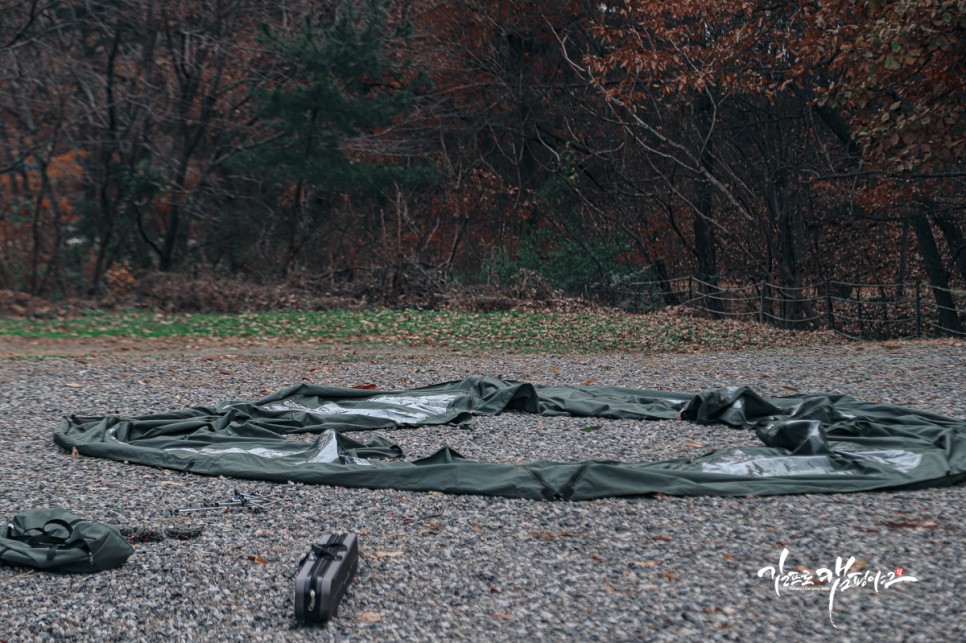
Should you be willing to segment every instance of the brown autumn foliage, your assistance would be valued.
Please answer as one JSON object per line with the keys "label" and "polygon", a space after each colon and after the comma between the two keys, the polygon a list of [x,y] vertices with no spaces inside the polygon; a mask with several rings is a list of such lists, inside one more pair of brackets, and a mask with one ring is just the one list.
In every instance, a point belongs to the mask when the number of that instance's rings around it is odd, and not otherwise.
{"label": "brown autumn foliage", "polygon": [[[288,297],[345,298],[369,304],[447,306],[468,291],[498,307],[531,297],[583,296],[619,304],[624,284],[694,275],[711,284],[779,283],[783,317],[806,319],[813,313],[799,290],[813,283],[928,283],[948,329],[957,329],[966,276],[963,87],[965,9],[961,0],[788,2],[773,6],[739,0],[664,2],[378,0],[174,2],[79,0],[62,3],[2,1],[0,32],[0,287],[41,296],[106,295],[119,302],[139,298],[162,308],[269,306]],[[310,186],[243,159],[278,142],[284,132],[264,114],[267,95],[310,85],[266,34],[283,40],[313,29],[324,34],[351,5],[365,21],[386,17],[377,46],[386,64],[382,76],[351,85],[343,69],[332,70],[336,90],[373,106],[419,76],[430,81],[389,124],[356,125],[339,136],[339,152],[354,162],[389,168],[431,164],[437,170],[432,182],[387,184],[374,191],[338,184]],[[210,294],[186,276],[233,286]],[[334,103],[320,95],[317,114]]]}

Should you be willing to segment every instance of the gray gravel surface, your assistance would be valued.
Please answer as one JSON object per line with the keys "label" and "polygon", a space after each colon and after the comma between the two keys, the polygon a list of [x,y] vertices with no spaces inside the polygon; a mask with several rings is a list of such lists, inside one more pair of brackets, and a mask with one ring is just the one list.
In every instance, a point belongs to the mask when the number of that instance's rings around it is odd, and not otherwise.
{"label": "gray gravel surface", "polygon": [[[685,392],[747,384],[766,396],[800,392],[840,392],[966,418],[966,342],[925,342],[696,355],[508,356],[407,352],[361,354],[313,348],[304,355],[222,353],[7,359],[0,370],[0,518],[31,508],[64,506],[77,515],[130,528],[203,527],[199,538],[141,543],[122,569],[90,575],[60,575],[0,567],[0,641],[90,640],[147,641],[214,640],[272,641],[337,640],[746,640],[966,641],[964,607],[966,487],[881,493],[743,498],[648,497],[553,503],[470,496],[364,490],[209,478],[71,455],[54,446],[51,435],[61,415],[143,414],[232,399],[257,399],[265,393],[305,381],[343,386],[371,383],[394,390],[484,374],[548,385],[604,384]],[[509,413],[479,419],[474,430],[440,427],[382,432],[416,459],[447,443],[468,457],[488,461],[614,459],[635,461],[695,456],[716,447],[754,444],[754,434],[719,426],[703,427],[679,421],[645,422],[538,417]],[[323,627],[298,626],[291,601],[298,561],[320,532],[349,531],[360,533],[362,564],[336,620]],[[874,592],[870,587],[837,592],[830,624],[828,592],[781,592],[756,571],[777,562],[783,546],[790,550],[786,568],[834,566],[836,557],[853,557],[870,572],[900,568],[919,580]],[[239,510],[174,517],[171,510],[229,498],[235,489],[275,500],[263,514]]]}

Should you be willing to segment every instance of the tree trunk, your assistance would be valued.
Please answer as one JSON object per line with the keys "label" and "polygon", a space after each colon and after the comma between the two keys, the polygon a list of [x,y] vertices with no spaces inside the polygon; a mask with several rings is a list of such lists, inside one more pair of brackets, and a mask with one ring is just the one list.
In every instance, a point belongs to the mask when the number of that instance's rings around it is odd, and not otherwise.
{"label": "tree trunk", "polygon": [[[700,179],[696,186],[699,191],[696,201],[699,212],[693,218],[693,228],[698,278],[703,282],[714,284],[718,275],[718,267],[716,251],[716,237],[712,220],[714,213],[713,185],[706,181]],[[710,132],[712,126],[711,115],[712,105],[710,99],[702,100],[698,112],[702,121],[702,129],[709,134],[700,159],[702,167],[710,173],[712,169],[712,146]],[[701,285],[698,289],[707,295],[705,303],[712,313],[720,313],[723,309],[717,286],[712,285]]]}
{"label": "tree trunk", "polygon": [[910,217],[910,222],[915,233],[926,270],[939,312],[939,325],[942,329],[951,333],[962,333],[962,328],[958,318],[955,303],[949,288],[949,274],[943,266],[935,238],[926,214],[917,214]]}
{"label": "tree trunk", "polygon": [[939,213],[933,205],[930,209],[930,217],[937,225],[945,238],[952,260],[952,264],[964,280],[966,280],[966,240],[963,233],[963,227],[947,214]]}

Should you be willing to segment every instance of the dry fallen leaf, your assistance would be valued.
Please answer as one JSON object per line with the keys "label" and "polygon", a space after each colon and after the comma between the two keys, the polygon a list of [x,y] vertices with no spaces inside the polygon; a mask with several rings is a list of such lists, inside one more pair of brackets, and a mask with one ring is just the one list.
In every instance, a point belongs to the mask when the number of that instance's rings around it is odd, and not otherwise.
{"label": "dry fallen leaf", "polygon": [[548,541],[554,540],[565,537],[568,537],[572,535],[572,531],[564,529],[566,530],[553,531],[547,530],[539,530],[531,531],[531,536],[538,539]]}
{"label": "dry fallen leaf", "polygon": [[896,529],[903,528],[916,530],[929,529],[933,529],[939,525],[935,522],[900,521],[887,521],[883,523],[887,528]]}
{"label": "dry fallen leaf", "polygon": [[797,388],[790,386],[781,386],[780,388],[785,391],[797,393],[800,392]]}
{"label": "dry fallen leaf", "polygon": [[64,384],[64,386],[74,388],[79,388],[83,387],[83,384],[75,382],[68,382]]}
{"label": "dry fallen leaf", "polygon": [[435,534],[439,532],[440,526],[438,522],[433,522],[420,529],[418,533],[422,535],[429,534]]}
{"label": "dry fallen leaf", "polygon": [[267,565],[269,561],[262,557],[258,555],[251,556],[247,556],[249,560],[258,564]]}
{"label": "dry fallen leaf", "polygon": [[402,556],[406,553],[401,550],[388,551],[386,550],[376,550],[372,555],[372,557],[377,558],[394,558]]}
{"label": "dry fallen leaf", "polygon": [[507,619],[514,619],[513,615],[507,613],[501,612],[494,612],[490,615],[494,618]]}
{"label": "dry fallen leaf", "polygon": [[360,614],[357,618],[358,621],[368,623],[382,622],[382,617],[379,613],[368,611]]}
{"label": "dry fallen leaf", "polygon": [[660,574],[660,576],[669,580],[673,580],[678,578],[677,574],[671,572],[668,572]]}
{"label": "dry fallen leaf", "polygon": [[584,382],[583,385],[585,385],[589,386],[594,384],[596,380],[594,378],[590,378]]}
{"label": "dry fallen leaf", "polygon": [[71,457],[76,458],[78,458],[80,454],[76,447],[77,446],[73,447],[72,446]]}
{"label": "dry fallen leaf", "polygon": [[645,567],[653,567],[657,565],[657,561],[651,560],[638,560],[636,561],[632,561],[632,564],[635,565]]}
{"label": "dry fallen leaf", "polygon": [[703,443],[690,439],[685,442],[685,446],[692,448],[701,448],[705,446],[704,443]]}
{"label": "dry fallen leaf", "polygon": [[368,390],[372,390],[377,388],[375,384],[369,383],[371,384],[362,384],[353,386],[350,388],[357,389]]}

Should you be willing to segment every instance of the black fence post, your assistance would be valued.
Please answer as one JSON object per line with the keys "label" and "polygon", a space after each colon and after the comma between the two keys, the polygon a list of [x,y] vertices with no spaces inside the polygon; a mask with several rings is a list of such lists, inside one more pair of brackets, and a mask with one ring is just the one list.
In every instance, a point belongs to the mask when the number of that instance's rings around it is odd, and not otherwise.
{"label": "black fence post", "polygon": [[765,291],[766,285],[766,281],[762,280],[760,285],[759,308],[759,323],[763,324],[764,322]]}
{"label": "black fence post", "polygon": [[916,329],[916,336],[921,338],[922,334],[921,305],[921,283],[917,280],[915,283],[915,307]]}
{"label": "black fence post", "polygon": [[828,279],[825,284],[825,295],[827,311],[827,327],[830,331],[835,329],[833,312],[830,286],[830,282]]}

